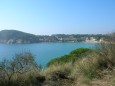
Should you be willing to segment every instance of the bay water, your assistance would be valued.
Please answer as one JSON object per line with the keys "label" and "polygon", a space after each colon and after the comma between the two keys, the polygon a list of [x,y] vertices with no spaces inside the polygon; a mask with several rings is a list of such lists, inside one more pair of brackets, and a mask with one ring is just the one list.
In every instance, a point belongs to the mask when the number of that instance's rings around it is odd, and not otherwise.
{"label": "bay water", "polygon": [[42,67],[45,67],[46,65],[51,59],[62,56],[69,53],[70,52],[75,49],[80,48],[92,48],[97,44],[93,43],[87,43],[83,42],[79,42],[77,43],[44,43],[28,44],[0,44],[0,60],[6,59],[10,59],[14,57],[15,55],[16,54],[30,51],[35,57],[36,62],[39,64],[41,64]]}

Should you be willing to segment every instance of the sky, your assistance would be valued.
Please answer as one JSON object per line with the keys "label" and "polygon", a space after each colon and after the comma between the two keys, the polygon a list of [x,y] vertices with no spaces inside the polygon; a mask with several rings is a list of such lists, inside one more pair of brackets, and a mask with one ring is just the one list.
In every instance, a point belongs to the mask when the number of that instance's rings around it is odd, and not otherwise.
{"label": "sky", "polygon": [[17,30],[38,35],[42,35],[61,34],[104,34],[112,32],[115,32],[115,0],[0,0],[0,30],[11,30],[9,29]]}

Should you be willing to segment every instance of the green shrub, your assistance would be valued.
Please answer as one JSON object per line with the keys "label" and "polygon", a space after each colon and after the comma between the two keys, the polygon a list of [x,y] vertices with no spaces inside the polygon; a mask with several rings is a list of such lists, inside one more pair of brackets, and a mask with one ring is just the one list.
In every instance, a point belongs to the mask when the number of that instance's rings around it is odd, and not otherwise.
{"label": "green shrub", "polygon": [[87,48],[81,48],[74,50],[67,55],[61,56],[62,57],[52,59],[47,65],[47,67],[51,65],[61,64],[65,64],[65,63],[74,61],[78,58],[80,58],[86,55],[90,52],[92,52],[92,50]]}
{"label": "green shrub", "polygon": [[74,49],[71,53],[70,51],[70,55],[77,57],[85,56],[84,55],[85,53],[93,51],[91,49],[85,48],[79,48],[75,50]]}

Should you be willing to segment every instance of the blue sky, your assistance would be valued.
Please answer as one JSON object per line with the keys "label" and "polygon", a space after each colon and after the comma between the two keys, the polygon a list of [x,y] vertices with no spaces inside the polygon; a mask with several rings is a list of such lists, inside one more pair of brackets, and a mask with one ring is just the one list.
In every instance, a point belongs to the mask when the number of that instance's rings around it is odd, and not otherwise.
{"label": "blue sky", "polygon": [[62,34],[89,34],[108,33],[114,31],[115,31],[115,0],[0,0],[0,30],[9,29],[19,30],[22,31],[35,34],[41,35]]}

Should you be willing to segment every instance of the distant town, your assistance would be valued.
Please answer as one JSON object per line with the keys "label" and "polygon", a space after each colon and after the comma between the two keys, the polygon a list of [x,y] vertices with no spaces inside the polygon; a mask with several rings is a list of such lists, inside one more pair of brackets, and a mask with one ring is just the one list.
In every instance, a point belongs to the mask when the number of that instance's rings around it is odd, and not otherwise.
{"label": "distant town", "polygon": [[14,30],[4,30],[0,31],[0,43],[11,44],[18,44],[33,43],[48,42],[91,42],[96,43],[101,42],[108,41],[109,38],[111,34],[54,34],[50,36],[46,35],[35,35],[28,33],[23,32]]}

